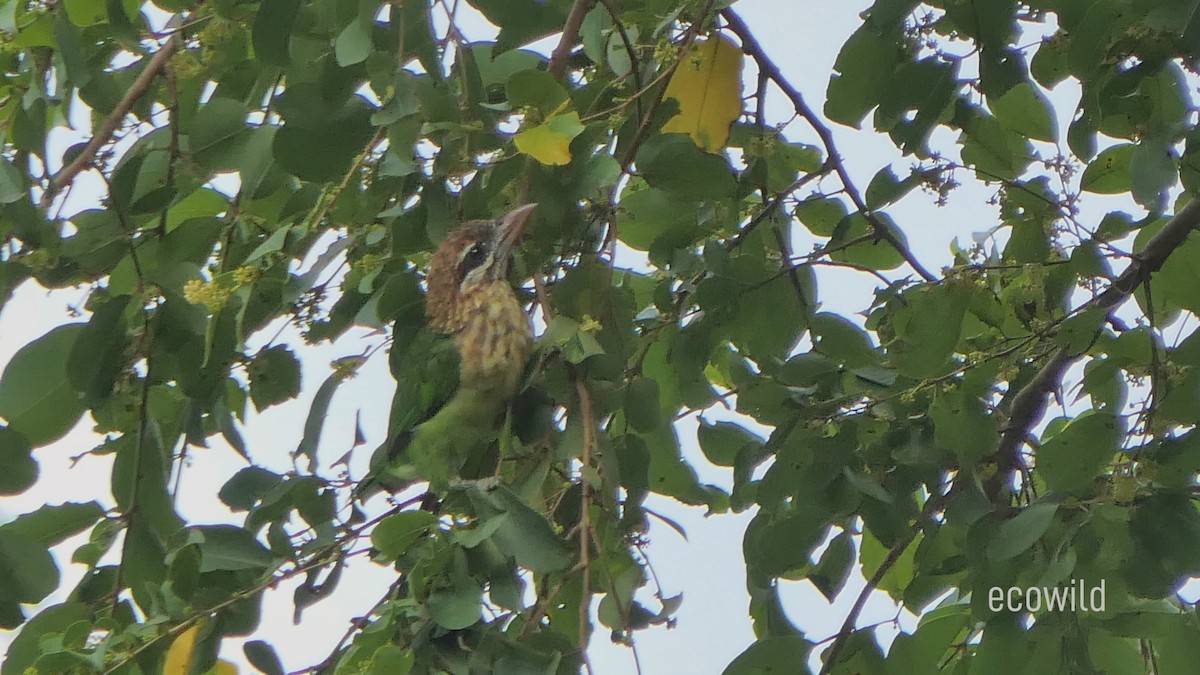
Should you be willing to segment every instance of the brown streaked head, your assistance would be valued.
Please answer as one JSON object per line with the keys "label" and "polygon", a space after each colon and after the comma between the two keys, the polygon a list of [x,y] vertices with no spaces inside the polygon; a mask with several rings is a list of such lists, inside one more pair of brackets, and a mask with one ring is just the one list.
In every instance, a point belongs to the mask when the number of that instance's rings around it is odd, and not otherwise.
{"label": "brown streaked head", "polygon": [[466,322],[464,299],[497,282],[507,285],[506,279],[509,261],[514,248],[537,205],[527,204],[514,209],[500,219],[467,221],[450,232],[433,254],[428,270],[426,308],[431,327],[443,333],[455,333],[462,329]]}

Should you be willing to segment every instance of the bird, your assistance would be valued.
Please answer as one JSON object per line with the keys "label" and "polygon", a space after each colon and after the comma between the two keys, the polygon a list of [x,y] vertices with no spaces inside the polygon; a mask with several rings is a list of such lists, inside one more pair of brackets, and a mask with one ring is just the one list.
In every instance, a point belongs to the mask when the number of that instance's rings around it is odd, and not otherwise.
{"label": "bird", "polygon": [[482,453],[497,434],[500,419],[520,387],[533,340],[532,323],[507,279],[511,256],[537,204],[525,204],[496,219],[466,221],[451,231],[432,254],[426,273],[425,313],[428,331],[398,325],[396,332],[409,341],[401,363],[391,362],[399,383],[393,402],[388,441],[375,452],[368,475],[359,483],[358,494],[361,501],[382,489],[392,489],[423,480],[429,483],[430,492],[442,492],[468,460]]}

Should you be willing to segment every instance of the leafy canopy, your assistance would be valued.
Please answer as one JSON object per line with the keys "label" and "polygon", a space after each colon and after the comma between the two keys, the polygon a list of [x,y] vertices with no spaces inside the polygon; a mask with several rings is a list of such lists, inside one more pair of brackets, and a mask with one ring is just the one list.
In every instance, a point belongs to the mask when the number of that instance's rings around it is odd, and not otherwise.
{"label": "leafy canopy", "polygon": [[[654,590],[643,553],[653,493],[719,513],[753,511],[743,544],[755,642],[724,670],[730,675],[804,670],[818,646],[786,619],[779,582],[804,579],[832,599],[859,565],[869,584],[822,655],[822,673],[1189,672],[1200,656],[1196,613],[1174,590],[1200,570],[1200,514],[1193,499],[1200,462],[1200,361],[1197,226],[1200,153],[1193,111],[1200,29],[1198,0],[876,1],[840,51],[819,112],[785,77],[729,3],[710,0],[468,0],[500,30],[494,42],[465,43],[449,2],[7,0],[0,4],[0,306],[21,284],[88,291],[80,314],[19,350],[0,376],[0,494],[20,494],[42,479],[31,452],[65,436],[86,414],[111,462],[111,500],[49,505],[0,526],[0,628],[18,631],[0,673],[229,673],[237,666],[217,658],[223,639],[256,631],[264,590],[296,578],[295,618],[336,591],[348,559],[363,556],[396,572],[372,609],[312,670],[341,673],[577,672],[595,618],[618,642],[672,620],[681,600]],[[486,455],[471,457],[440,500],[423,499],[420,474],[395,499],[358,501],[364,451],[338,461],[321,434],[338,385],[364,368],[388,368],[398,382],[384,454],[447,386],[443,346],[425,330],[421,281],[429,253],[456,223],[539,203],[511,278],[546,324],[523,387]],[[355,327],[377,329],[375,349],[346,348],[316,389],[291,471],[277,473],[241,435],[244,423],[300,394],[303,346],[278,328],[290,322],[307,343],[335,343]],[[997,220],[936,275],[912,251],[894,204],[928,194],[943,204],[966,181],[991,189]],[[177,475],[188,453],[209,445],[244,457],[245,466],[214,492],[233,515],[228,526],[190,522],[176,511]],[[1069,584],[1106,584],[1104,611],[995,610],[989,589]],[[855,185],[834,143],[830,123],[886,133],[909,167],[883,166],[866,185]],[[923,618],[885,652],[857,619],[867,592],[878,589]],[[840,267],[879,282],[872,300],[852,313],[821,312],[824,267]],[[675,419],[730,402],[744,421],[700,425],[701,458],[685,459]],[[70,540],[84,579],[68,590],[49,550]],[[244,660],[265,674],[284,672],[273,644],[246,642]],[[699,482],[698,461],[732,469],[732,490]],[[1124,196],[1126,205],[1094,220],[1080,213],[1100,195]],[[788,100],[792,119],[764,118],[766,96]],[[648,266],[624,269],[615,258],[624,250],[645,252]],[[1068,80],[1080,93],[1076,105],[1049,91]],[[75,123],[91,133],[65,148],[62,130]],[[557,34],[550,57],[521,47]],[[955,147],[930,145],[935,133],[950,131]],[[748,430],[749,419],[772,430],[766,440]],[[60,589],[62,601],[31,610]]]}

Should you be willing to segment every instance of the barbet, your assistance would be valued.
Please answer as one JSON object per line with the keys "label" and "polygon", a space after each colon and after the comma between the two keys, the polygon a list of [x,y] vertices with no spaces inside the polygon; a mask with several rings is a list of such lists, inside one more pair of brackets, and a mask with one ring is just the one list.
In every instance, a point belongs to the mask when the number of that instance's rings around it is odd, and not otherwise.
{"label": "barbet", "polygon": [[403,363],[392,365],[398,381],[389,428],[389,440],[372,458],[371,475],[360,483],[358,494],[363,499],[381,488],[396,489],[420,480],[428,481],[431,490],[441,492],[469,460],[478,458],[496,436],[501,417],[520,386],[532,341],[532,326],[506,277],[510,258],[536,204],[518,207],[500,219],[464,222],[448,234],[431,258],[426,277],[426,313],[429,330],[408,334],[409,346]]}

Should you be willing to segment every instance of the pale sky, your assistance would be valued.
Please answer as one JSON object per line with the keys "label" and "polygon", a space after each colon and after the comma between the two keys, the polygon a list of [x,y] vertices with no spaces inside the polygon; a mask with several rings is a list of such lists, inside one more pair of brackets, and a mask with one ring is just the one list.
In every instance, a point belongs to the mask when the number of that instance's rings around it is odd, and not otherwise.
{"label": "pale sky", "polygon": [[[685,594],[676,629],[656,628],[635,635],[644,673],[716,674],[753,641],[745,592],[742,533],[753,512],[704,518],[703,509],[686,507],[665,499],[652,498],[647,505],[684,525],[688,541],[653,520],[648,553],[665,595]],[[872,3],[866,0],[744,0],[735,6],[766,50],[817,111],[822,109],[827,81],[838,48],[860,22],[858,15]],[[263,624],[257,637],[274,644],[289,671],[323,660],[347,626],[346,619],[363,613],[395,573],[360,559],[352,562],[335,596],[307,610],[302,626],[291,626],[293,582],[267,593]],[[907,235],[919,260],[934,273],[951,261],[950,243],[956,236],[968,246],[972,232],[990,229],[995,224],[995,208],[985,203],[995,191],[966,181],[945,208],[937,208],[931,196],[916,191],[889,211]],[[304,385],[301,399],[253,416],[243,435],[256,462],[282,472],[290,466],[289,452],[296,447],[312,395],[328,373],[326,364],[334,358],[359,353],[382,338],[354,330],[337,344],[304,349]],[[0,522],[48,502],[97,500],[106,505],[114,503],[108,491],[109,458],[89,457],[70,468],[68,459],[96,445],[86,418],[66,439],[36,452],[44,480],[24,495],[0,501]],[[326,423],[320,457],[326,464],[344,453],[351,443],[355,413],[359,411],[369,442],[359,449],[353,463],[355,477],[361,475],[371,450],[383,439],[393,384],[382,351],[336,394]],[[217,489],[244,463],[217,437],[208,450],[192,450],[179,497],[179,513],[192,523],[240,522],[241,515],[229,513],[216,499]],[[5,364],[20,346],[66,320],[66,305],[82,303],[84,291],[50,293],[27,283],[0,313],[0,364]],[[815,641],[836,633],[863,583],[857,574],[832,607],[808,582],[780,582],[788,616]],[[890,162],[899,175],[906,175],[912,158],[903,158],[885,136],[833,126],[844,159],[859,188],[863,190],[875,172]],[[865,307],[876,282],[868,275],[822,268],[818,276],[824,310],[852,313]],[[595,674],[634,673],[630,650],[609,643],[607,632],[600,626],[588,650]],[[688,418],[678,427],[686,451],[703,481],[730,488],[732,471],[707,464],[695,445],[695,418]],[[862,626],[896,617],[895,604],[876,593],[858,620]],[[68,564],[74,541],[56,550],[67,590],[78,580],[82,567]],[[777,91],[768,99],[768,120],[775,123],[793,117],[790,105]],[[1066,82],[1054,92],[1062,114],[1069,115],[1079,94]],[[799,121],[787,128],[790,139],[816,144],[816,136]],[[487,39],[489,28],[475,20],[461,23],[469,39]],[[900,627],[912,631],[916,618],[906,614],[897,626],[884,627],[879,636],[888,643]],[[939,128],[933,142],[957,158],[952,132]],[[224,655],[241,663],[240,640],[227,640]],[[797,237],[795,251],[808,251],[813,241]],[[275,332],[271,328],[251,341],[253,349]],[[704,415],[709,420],[734,418],[718,412]],[[0,633],[0,650],[12,637]],[[648,592],[641,599],[654,608]],[[893,279],[909,273],[901,268]]]}

